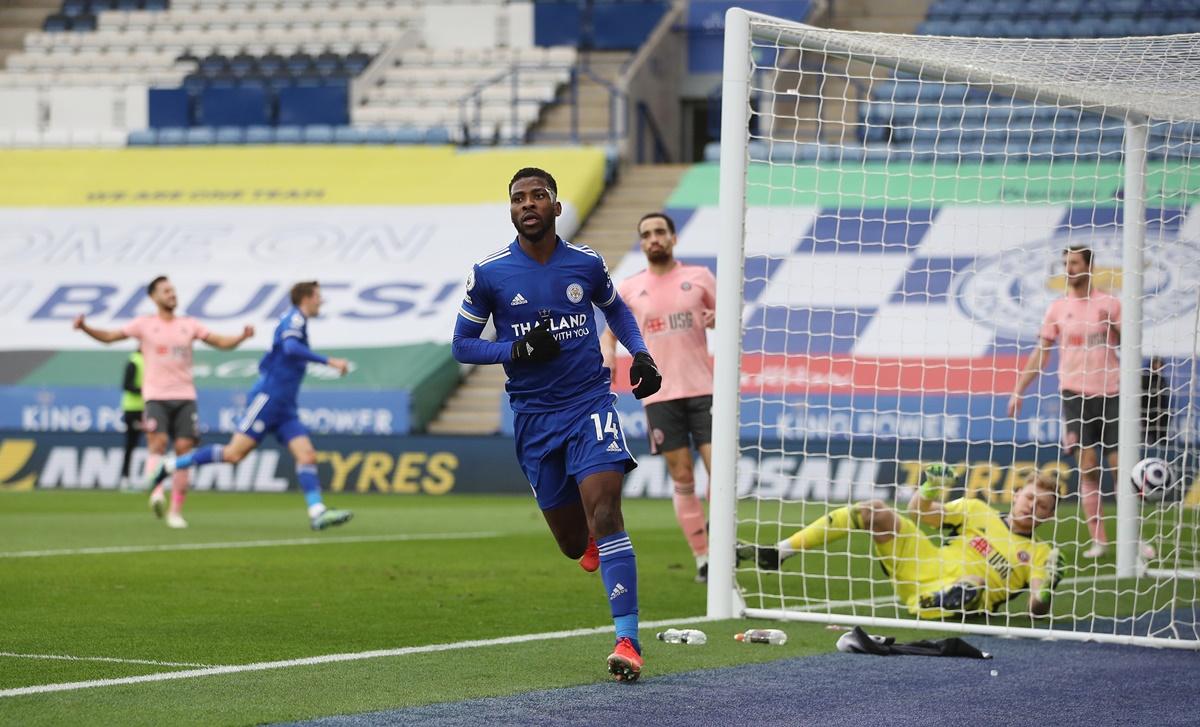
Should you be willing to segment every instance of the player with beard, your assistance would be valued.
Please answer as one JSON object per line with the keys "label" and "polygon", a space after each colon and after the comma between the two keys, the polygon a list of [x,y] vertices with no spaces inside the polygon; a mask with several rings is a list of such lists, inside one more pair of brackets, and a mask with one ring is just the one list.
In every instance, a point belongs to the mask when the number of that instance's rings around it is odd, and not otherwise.
{"label": "player with beard", "polygon": [[[1093,287],[1092,249],[1073,245],[1064,251],[1066,290],[1065,296],[1052,302],[1044,316],[1038,344],[1019,377],[1007,408],[1008,417],[1016,417],[1021,411],[1023,393],[1044,368],[1052,346],[1059,345],[1059,382],[1065,433],[1063,447],[1068,457],[1078,453],[1080,499],[1092,542],[1083,555],[1088,558],[1099,558],[1107,553],[1109,542],[1103,521],[1101,452],[1105,455],[1112,472],[1118,470],[1117,456],[1120,370],[1117,353],[1120,341],[1121,307],[1119,299]],[[1152,558],[1156,551],[1143,542],[1139,548],[1143,557]]]}
{"label": "player with beard", "polygon": [[[692,446],[699,453],[707,472],[711,472],[712,386],[713,363],[708,354],[706,332],[715,322],[715,278],[707,267],[682,263],[672,254],[678,241],[674,221],[662,211],[645,214],[638,223],[639,242],[648,264],[647,269],[623,281],[619,287],[620,296],[632,310],[652,355],[666,375],[662,390],[643,400],[651,453],[663,455],[672,483],[675,515],[696,560],[696,582],[707,581],[708,543],[704,508],[695,492]],[[614,367],[617,339],[609,328],[600,339],[606,366]]]}
{"label": "player with beard", "polygon": [[[118,330],[105,330],[90,327],[81,313],[74,321],[73,327],[105,345],[134,337],[139,340],[144,362],[142,393],[144,400],[144,427],[149,453],[146,472],[155,472],[171,441],[178,456],[194,449],[199,437],[196,392],[193,377],[193,342],[199,340],[217,349],[231,350],[254,335],[254,327],[246,325],[240,335],[223,335],[211,332],[204,324],[193,318],[174,314],[178,303],[176,289],[166,276],[157,276],[148,286],[147,293],[158,309],[155,314],[136,317]],[[172,484],[172,497],[165,524],[172,528],[187,528],[181,512],[189,484],[188,470],[176,471]],[[164,487],[160,484],[151,491],[150,505],[156,516],[163,517],[165,505]]]}
{"label": "player with beard", "polygon": [[319,354],[310,349],[307,331],[307,321],[318,316],[324,302],[318,281],[303,281],[293,285],[289,295],[292,305],[280,318],[275,330],[271,349],[264,354],[259,364],[259,377],[247,398],[248,403],[238,424],[238,430],[226,445],[210,445],[177,457],[164,459],[152,476],[155,486],[173,472],[216,463],[238,464],[271,433],[295,458],[297,479],[305,498],[310,526],[315,531],[344,524],[352,518],[352,511],[328,509],[322,499],[315,449],[298,412],[298,393],[310,363],[324,364],[344,375],[349,371],[349,361]]}

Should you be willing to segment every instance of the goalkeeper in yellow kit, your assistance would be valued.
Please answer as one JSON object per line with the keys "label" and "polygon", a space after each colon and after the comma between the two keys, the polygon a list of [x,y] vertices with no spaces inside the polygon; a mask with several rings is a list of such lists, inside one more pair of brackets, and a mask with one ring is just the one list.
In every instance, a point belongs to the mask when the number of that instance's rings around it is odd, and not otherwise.
{"label": "goalkeeper in yellow kit", "polygon": [[774,546],[739,545],[738,560],[754,558],[763,570],[777,570],[785,559],[801,551],[813,549],[847,536],[852,529],[871,532],[876,556],[894,584],[897,597],[911,613],[921,618],[937,619],[993,611],[1026,589],[1031,592],[1029,611],[1034,617],[1048,614],[1053,590],[1063,571],[1057,548],[1032,538],[1035,526],[1054,517],[1057,500],[1056,481],[1049,475],[1033,473],[1025,485],[1015,493],[1009,514],[1003,516],[978,498],[966,497],[943,503],[944,491],[953,484],[956,475],[950,467],[938,464],[925,468],[925,479],[908,506],[917,522],[949,531],[949,538],[940,547],[918,529],[916,522],[880,500],[865,501],[835,509]]}

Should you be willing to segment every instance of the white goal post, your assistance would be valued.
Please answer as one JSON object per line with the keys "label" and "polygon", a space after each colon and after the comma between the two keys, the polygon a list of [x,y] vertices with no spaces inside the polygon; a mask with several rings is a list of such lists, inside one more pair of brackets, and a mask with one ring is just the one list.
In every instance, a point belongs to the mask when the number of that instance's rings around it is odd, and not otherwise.
{"label": "white goal post", "polygon": [[[719,175],[721,244],[718,254],[708,593],[709,618],[758,617],[1200,649],[1197,588],[1200,494],[1196,472],[1197,340],[1200,335],[1200,203],[1200,111],[1200,34],[1139,38],[1036,40],[911,36],[824,29],[736,9],[726,12]],[[1003,507],[1030,468],[1063,477],[1060,519],[1036,532],[1069,552],[1064,594],[1047,620],[1003,610],[988,617],[922,621],[898,607],[887,576],[874,564],[870,542],[852,534],[819,558],[797,558],[775,573],[735,562],[736,542],[771,545],[835,506],[885,491],[900,513],[920,477],[918,466],[943,460],[960,465],[959,495],[978,496]],[[1000,402],[1032,349],[1050,296],[1062,290],[1061,251],[1080,242],[1096,255],[1093,274],[1120,299],[1117,471],[1103,475],[1114,558],[1085,560],[1080,553],[1088,522],[1075,492],[1076,460],[1063,454],[1053,363],[1034,382],[1019,418],[1007,417]],[[1152,443],[1141,394],[1149,356],[1164,356],[1173,388],[1171,431]],[[1178,488],[1159,502],[1141,499],[1129,483],[1134,463],[1160,451],[1176,470]],[[812,484],[817,459],[836,483]]]}

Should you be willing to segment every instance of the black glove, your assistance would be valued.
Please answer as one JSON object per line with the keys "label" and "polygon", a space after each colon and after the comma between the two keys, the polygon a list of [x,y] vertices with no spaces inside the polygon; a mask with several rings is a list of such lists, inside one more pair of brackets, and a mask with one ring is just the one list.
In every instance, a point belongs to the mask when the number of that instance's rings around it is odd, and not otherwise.
{"label": "black glove", "polygon": [[655,363],[649,354],[643,351],[636,354],[630,369],[630,381],[634,388],[633,392],[636,399],[643,399],[654,394],[661,389],[662,377]]}
{"label": "black glove", "polygon": [[527,361],[538,363],[545,363],[557,357],[561,350],[561,346],[549,330],[541,321],[524,336],[513,342],[511,353],[512,362]]}

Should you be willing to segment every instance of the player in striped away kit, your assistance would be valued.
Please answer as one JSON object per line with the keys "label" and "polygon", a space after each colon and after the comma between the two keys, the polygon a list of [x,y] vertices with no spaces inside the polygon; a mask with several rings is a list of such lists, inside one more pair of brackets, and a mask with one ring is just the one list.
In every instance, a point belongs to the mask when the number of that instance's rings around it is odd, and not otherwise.
{"label": "player in striped away kit", "polygon": [[[465,295],[454,332],[453,351],[458,362],[476,364],[503,364],[508,378],[506,386],[514,416],[516,455],[561,551],[590,571],[599,568],[616,629],[616,646],[608,658],[608,668],[616,680],[636,681],[643,664],[638,636],[637,575],[633,546],[624,528],[621,506],[622,477],[637,465],[629,452],[614,403],[609,370],[603,366],[592,305],[598,306],[622,343],[635,357],[630,376],[639,400],[658,391],[662,381],[632,315],[613,286],[603,259],[591,249],[564,241],[556,235],[556,219],[562,211],[554,178],[544,170],[527,167],[516,172],[509,185],[510,216],[518,235],[511,243],[476,263],[467,278]],[[498,334],[495,342],[479,338],[490,315]]]}
{"label": "player in striped away kit", "polygon": [[277,440],[288,447],[296,462],[297,478],[305,496],[311,528],[315,531],[342,524],[352,519],[351,511],[329,509],[323,504],[316,464],[316,453],[306,427],[299,419],[297,399],[300,386],[310,362],[328,365],[345,375],[349,365],[345,359],[320,355],[309,349],[307,330],[308,319],[318,316],[323,300],[317,281],[295,283],[290,294],[292,306],[280,319],[274,333],[272,348],[262,357],[259,365],[260,377],[247,398],[247,407],[238,424],[238,430],[228,444],[202,447],[188,454],[163,461],[153,476],[156,485],[172,472],[215,462],[238,463],[257,446],[267,434],[274,434]]}
{"label": "player in striped away kit", "polygon": [[[673,501],[677,520],[691,548],[697,567],[696,582],[707,581],[708,541],[704,507],[696,495],[691,444],[699,452],[707,472],[711,472],[712,384],[713,365],[707,350],[706,330],[715,324],[715,278],[707,267],[682,263],[672,255],[677,241],[674,221],[664,213],[654,212],[644,215],[637,226],[642,249],[648,261],[647,269],[621,282],[618,292],[632,310],[655,360],[668,375],[662,390],[644,401],[651,452],[663,455],[674,488]],[[614,366],[617,340],[609,329],[600,338],[606,366]]]}

